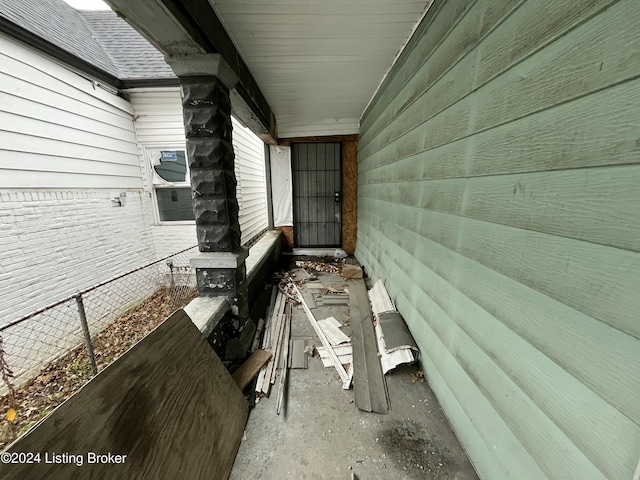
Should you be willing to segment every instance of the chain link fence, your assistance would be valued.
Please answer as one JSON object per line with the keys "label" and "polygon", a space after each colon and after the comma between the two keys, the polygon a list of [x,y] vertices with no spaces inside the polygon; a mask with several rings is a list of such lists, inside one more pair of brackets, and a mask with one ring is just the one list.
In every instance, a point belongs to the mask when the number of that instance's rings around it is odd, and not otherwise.
{"label": "chain link fence", "polygon": [[0,448],[49,412],[150,331],[176,309],[186,305],[197,293],[195,272],[189,265],[189,259],[198,253],[197,247],[192,247],[89,288],[0,327]]}

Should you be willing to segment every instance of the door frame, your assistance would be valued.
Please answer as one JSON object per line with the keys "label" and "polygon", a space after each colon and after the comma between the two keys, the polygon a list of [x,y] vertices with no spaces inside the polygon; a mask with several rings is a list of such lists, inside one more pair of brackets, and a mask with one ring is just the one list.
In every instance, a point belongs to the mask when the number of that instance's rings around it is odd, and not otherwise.
{"label": "door frame", "polygon": [[[341,239],[341,248],[351,255],[355,253],[357,236],[357,187],[358,169],[357,156],[359,135],[355,134],[348,135],[338,135],[295,137],[279,138],[278,144],[284,146],[290,146],[294,143],[313,143],[317,142],[324,143],[341,142],[342,194]],[[294,241],[294,226],[275,227],[283,232],[283,249],[293,250]]]}
{"label": "door frame", "polygon": [[[337,248],[341,246],[342,242],[342,190],[343,186],[342,165],[342,142],[331,141],[313,142],[295,141],[290,144],[291,152],[292,191],[293,196],[292,200],[294,215],[293,214],[294,231],[293,246],[303,248]],[[296,186],[293,182],[296,176],[295,173],[295,157],[294,153],[296,149],[296,145],[321,145],[337,145],[339,149],[338,154],[338,159],[339,165],[337,170],[332,170],[338,172],[339,181],[338,190],[340,194],[340,201],[338,222],[330,222],[333,224],[338,223],[338,243],[328,244],[299,245],[296,239],[295,231],[296,217],[296,208],[298,200],[295,194],[296,190]],[[312,172],[315,170],[308,170],[307,171]]]}

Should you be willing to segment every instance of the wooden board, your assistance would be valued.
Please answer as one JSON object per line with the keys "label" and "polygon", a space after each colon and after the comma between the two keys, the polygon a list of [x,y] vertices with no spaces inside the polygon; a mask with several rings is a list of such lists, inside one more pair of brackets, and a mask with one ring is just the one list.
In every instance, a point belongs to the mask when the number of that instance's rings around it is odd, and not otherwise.
{"label": "wooden board", "polygon": [[341,325],[335,320],[334,316],[329,318],[320,320],[317,322],[320,327],[332,346],[336,346],[340,344],[349,343],[349,337],[342,332],[337,325]]}
{"label": "wooden board", "polygon": [[350,300],[353,358],[354,386],[354,398],[356,407],[362,410],[371,412],[384,413],[388,412],[388,402],[385,382],[377,353],[377,345],[367,295],[366,287],[363,280],[349,280],[348,285]]}
{"label": "wooden board", "polygon": [[[183,311],[179,310],[86,385],[27,434],[9,448],[10,452],[70,453],[83,456],[84,465],[46,463],[19,465],[0,464],[0,477],[6,480],[39,479],[97,480],[146,479],[228,479],[240,443],[248,414],[248,405],[241,392],[213,350]],[[89,452],[127,455],[123,464],[86,464]]]}
{"label": "wooden board", "polygon": [[[352,352],[352,348],[351,344],[347,345],[342,345],[334,347],[336,354],[343,365],[351,364],[353,361]],[[318,354],[319,354],[325,368],[329,367],[333,367],[333,362],[325,348],[320,346],[316,347]]]}
{"label": "wooden board", "polygon": [[287,383],[289,368],[289,363],[290,359],[289,355],[290,347],[290,339],[292,315],[292,304],[287,301],[285,311],[285,324],[282,342],[281,343],[284,350],[281,361],[280,370],[280,379],[278,389],[276,412],[279,416],[281,412],[285,401],[285,395],[287,388]]}
{"label": "wooden board", "polygon": [[252,355],[231,375],[241,391],[247,386],[258,373],[262,367],[272,356],[271,352],[263,350],[257,350],[252,353]]}
{"label": "wooden board", "polygon": [[348,381],[349,377],[347,373],[338,359],[329,341],[319,325],[313,314],[306,304],[300,290],[294,285],[299,300],[308,319],[315,331],[322,344],[327,350],[333,361],[335,367],[343,383],[343,387],[349,388],[346,383]]}
{"label": "wooden board", "polygon": [[306,338],[292,338],[290,342],[290,348],[291,354],[289,360],[289,368],[294,369],[304,369],[308,368],[308,356],[306,353],[306,348],[308,343]]}

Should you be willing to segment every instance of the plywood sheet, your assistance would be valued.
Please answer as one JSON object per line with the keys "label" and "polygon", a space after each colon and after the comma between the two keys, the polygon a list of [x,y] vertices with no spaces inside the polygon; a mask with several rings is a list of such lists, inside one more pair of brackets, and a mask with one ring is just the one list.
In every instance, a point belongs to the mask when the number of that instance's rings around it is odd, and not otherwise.
{"label": "plywood sheet", "polygon": [[[9,448],[9,452],[41,452],[42,462],[32,464],[0,464],[0,477],[4,480],[39,479],[96,480],[147,479],[227,479],[232,467],[247,419],[248,405],[241,392],[220,360],[185,313],[179,310],[92,380],[33,429]],[[51,458],[54,452],[77,455],[83,463],[80,467],[75,463],[45,463],[45,452]],[[122,463],[88,463],[90,453],[127,455]]]}

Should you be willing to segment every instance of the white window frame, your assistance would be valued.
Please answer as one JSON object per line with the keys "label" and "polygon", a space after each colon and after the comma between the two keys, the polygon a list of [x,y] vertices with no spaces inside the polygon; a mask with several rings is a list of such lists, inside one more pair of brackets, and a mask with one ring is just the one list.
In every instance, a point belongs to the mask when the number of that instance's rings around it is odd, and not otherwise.
{"label": "white window frame", "polygon": [[[148,185],[152,200],[154,215],[154,220],[156,225],[195,225],[195,220],[169,221],[161,221],[156,190],[158,188],[191,188],[190,177],[190,170],[188,156],[186,166],[187,169],[186,174],[187,181],[178,183],[170,182],[159,184],[154,183],[154,178],[155,172],[151,163],[150,156],[150,152],[156,150],[177,150],[184,151],[186,157],[187,153],[186,144],[165,143],[167,144],[149,144],[142,147],[143,162],[145,167],[146,176],[148,180]],[[233,145],[235,158],[234,163],[234,170],[237,186],[236,194],[239,210],[238,215],[243,215],[243,200],[242,196],[238,149]]]}
{"label": "white window frame", "polygon": [[171,188],[187,188],[191,189],[190,178],[190,171],[187,157],[186,166],[186,182],[168,182],[161,184],[154,183],[155,172],[152,165],[150,155],[151,151],[164,150],[171,150],[184,151],[186,156],[187,152],[185,144],[177,144],[168,143],[164,144],[144,145],[143,150],[143,160],[148,181],[148,185],[152,200],[155,225],[195,225],[195,220],[191,220],[161,221],[156,190],[156,189]]}

